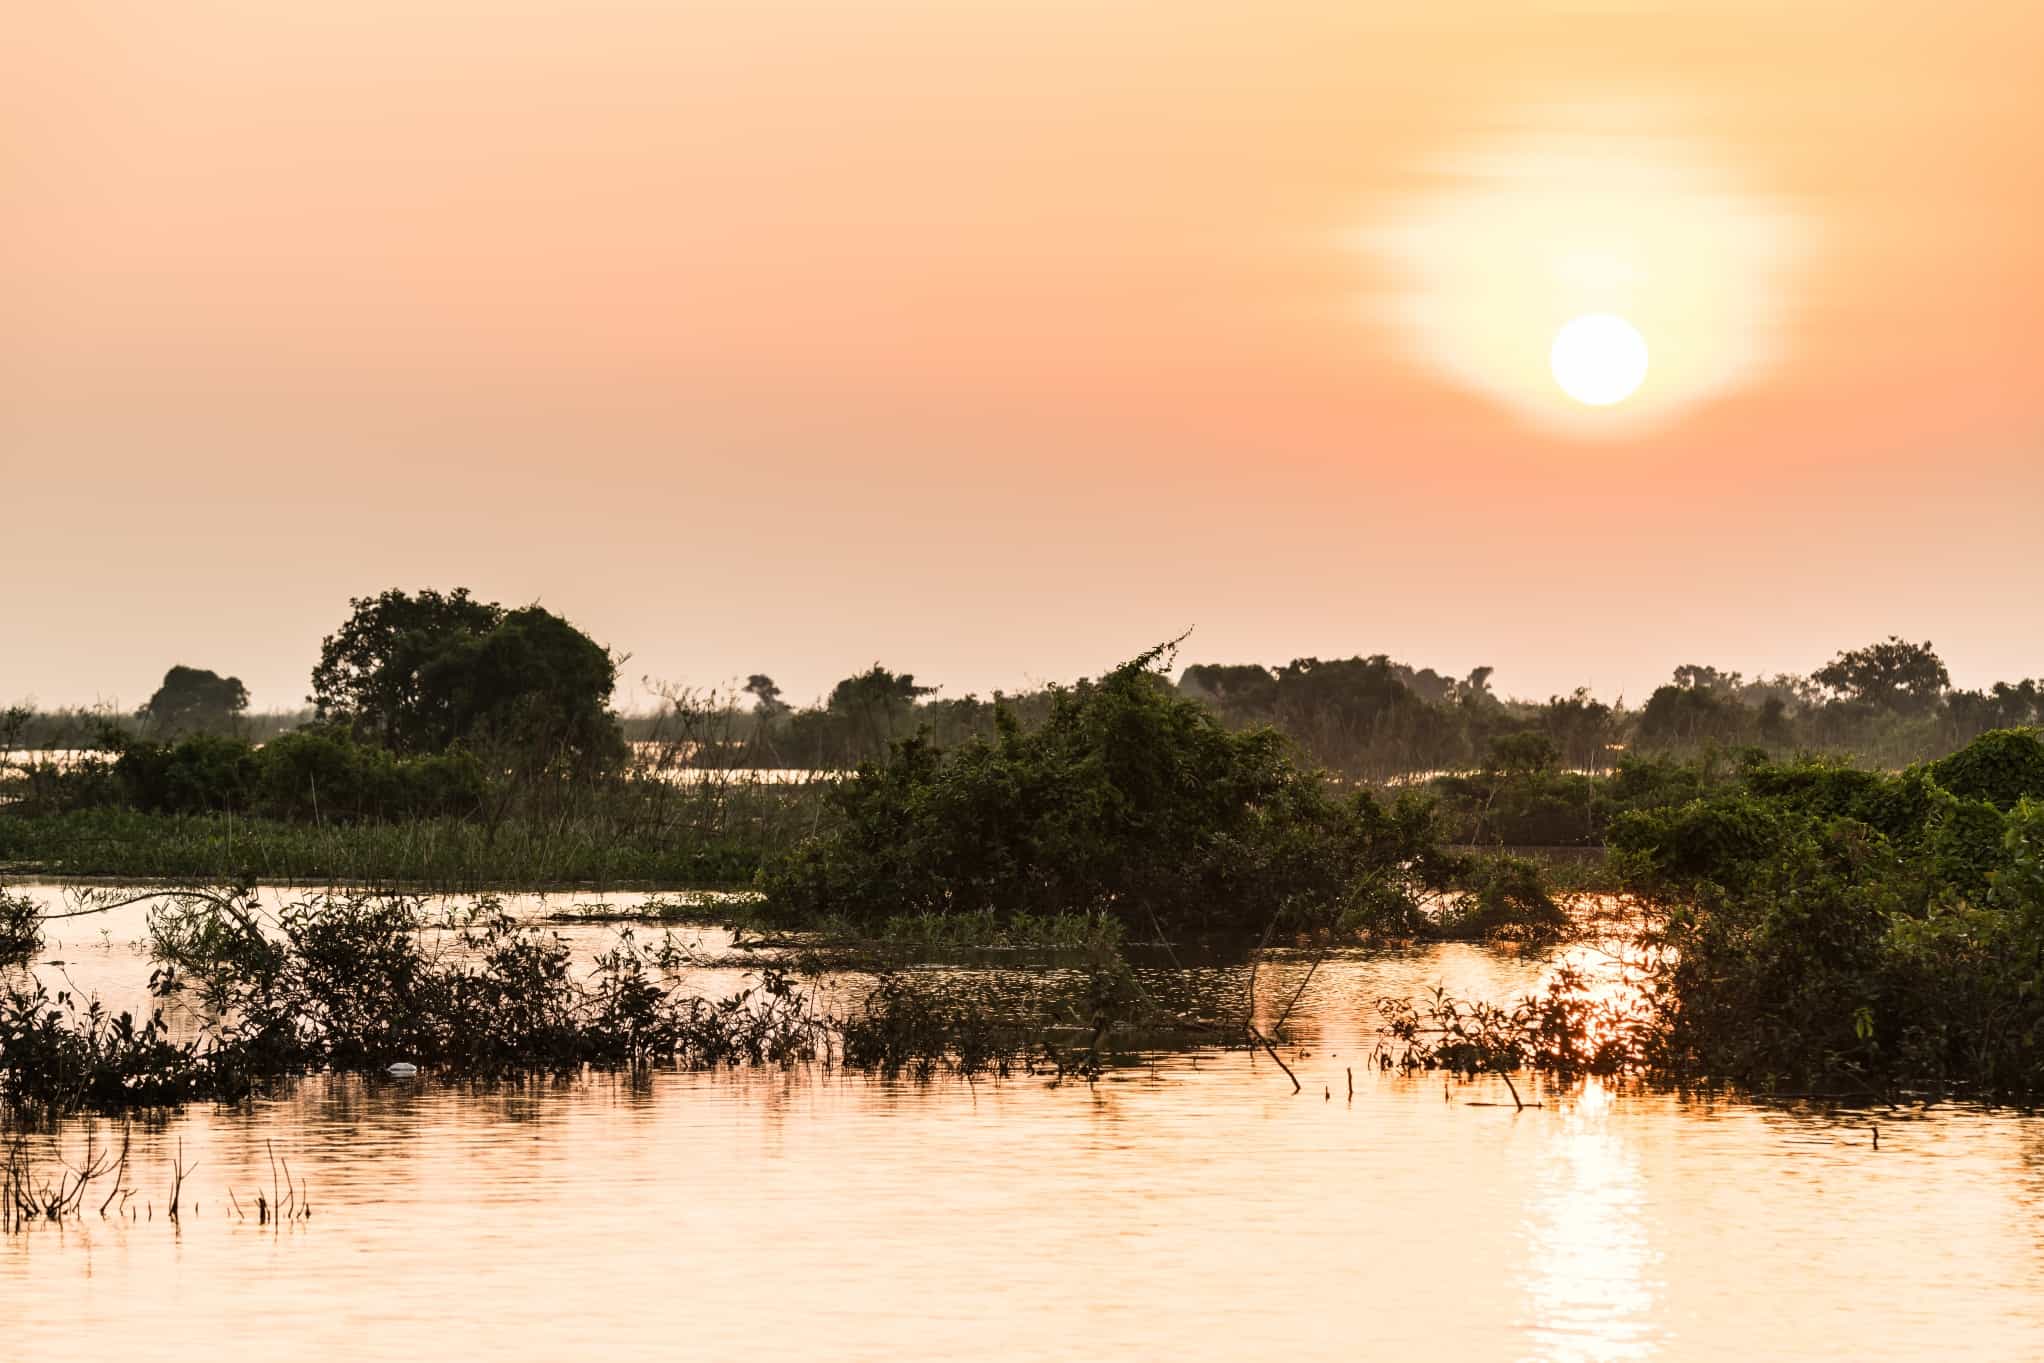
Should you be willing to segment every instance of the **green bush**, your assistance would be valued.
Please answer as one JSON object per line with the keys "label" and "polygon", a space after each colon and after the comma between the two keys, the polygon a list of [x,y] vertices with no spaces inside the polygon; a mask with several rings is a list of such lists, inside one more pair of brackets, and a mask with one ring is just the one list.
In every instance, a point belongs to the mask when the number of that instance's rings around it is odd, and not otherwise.
{"label": "green bush", "polygon": [[1434,779],[1429,788],[1443,805],[1445,825],[1456,840],[1472,843],[1525,846],[1592,846],[1602,837],[1605,808],[1596,779],[1579,773],[1548,770],[1484,771],[1470,776],[1445,776]]}
{"label": "green bush", "polygon": [[1673,810],[1626,815],[1612,830],[1627,883],[1663,908],[1664,936],[1652,994],[1659,1001],[1661,1061],[1673,1071],[1765,1084],[1785,1081],[1877,1090],[1896,1083],[1968,1088],[2001,1095],[2044,1091],[2044,803],[2016,794],[2028,778],[2025,734],[1990,733],[1944,762],[1892,776],[1803,764],[1753,769],[1741,787]]}
{"label": "green bush", "polygon": [[1466,888],[1452,900],[1437,921],[1437,930],[1444,936],[1489,941],[1546,942],[1561,937],[1571,925],[1567,911],[1549,895],[1540,864],[1521,857],[1497,856],[1479,859],[1468,868]]}
{"label": "green bush", "polygon": [[886,761],[865,764],[835,791],[833,825],[762,872],[768,912],[794,922],[836,917],[877,924],[902,914],[989,913],[1001,917],[1108,911],[1136,930],[1257,930],[1279,915],[1301,924],[1342,920],[1408,928],[1420,920],[1419,895],[1449,878],[1456,866],[1439,842],[1430,803],[1411,795],[1385,805],[1366,792],[1339,799],[1317,774],[1299,768],[1285,739],[1265,728],[1232,733],[1206,708],[1176,696],[1152,669],[1161,649],[1129,662],[1098,681],[1056,692],[1043,723],[1028,729],[1003,709],[993,735],[941,751],[921,736],[896,744]]}
{"label": "green bush", "polygon": [[24,964],[43,946],[39,911],[34,901],[23,895],[15,895],[0,889],[0,967]]}
{"label": "green bush", "polygon": [[1778,805],[1744,791],[1665,810],[1637,810],[1619,816],[1612,824],[1608,839],[1617,865],[1642,888],[1688,887],[1707,881],[1732,889],[1749,885],[1761,869],[1780,852],[1789,833]]}
{"label": "green bush", "polygon": [[255,811],[279,819],[344,819],[411,818],[471,812],[482,802],[485,784],[482,767],[467,750],[457,747],[441,754],[404,759],[387,750],[358,744],[339,734],[310,729],[280,736],[257,751],[261,771]]}
{"label": "green bush", "polygon": [[179,813],[247,810],[261,775],[253,746],[243,739],[198,733],[172,744],[138,741],[129,745],[114,765],[114,775],[127,801],[135,807],[156,812]]}
{"label": "green bush", "polygon": [[482,801],[485,783],[482,766],[459,746],[442,754],[405,758],[322,728],[285,733],[258,748],[244,740],[200,734],[169,744],[131,742],[113,768],[120,801],[141,812],[169,814],[233,813],[290,820],[351,820],[416,818],[472,812]]}
{"label": "green bush", "polygon": [[1941,787],[1960,797],[1985,800],[2006,811],[2024,797],[2044,798],[2044,743],[2034,729],[2003,729],[1985,733],[1962,749],[1930,765],[1931,775]]}

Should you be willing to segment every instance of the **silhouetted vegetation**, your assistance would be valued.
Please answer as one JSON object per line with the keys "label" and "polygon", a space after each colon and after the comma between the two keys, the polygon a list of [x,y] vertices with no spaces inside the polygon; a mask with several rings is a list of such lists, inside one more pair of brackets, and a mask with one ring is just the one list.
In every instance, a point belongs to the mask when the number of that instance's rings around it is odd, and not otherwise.
{"label": "silhouetted vegetation", "polygon": [[324,642],[312,678],[312,698],[319,719],[346,727],[356,737],[402,754],[440,754],[458,743],[509,765],[522,775],[548,772],[587,775],[617,768],[626,758],[623,742],[608,706],[616,681],[616,660],[574,626],[536,605],[513,610],[474,600],[465,588],[448,593],[387,591],[377,597],[355,599],[350,618]]}
{"label": "silhouetted vegetation", "polygon": [[169,668],[160,686],[138,712],[138,716],[163,734],[226,729],[246,710],[249,698],[245,687],[237,677],[223,677],[213,671],[178,665]]}
{"label": "silhouetted vegetation", "polygon": [[[511,611],[458,591],[364,597],[324,647],[312,681],[319,719],[260,741],[230,733],[196,732],[161,740],[95,712],[89,730],[68,735],[69,749],[6,759],[0,859],[55,872],[235,878],[244,875],[463,885],[628,879],[742,881],[751,877],[769,848],[790,842],[804,794],[797,788],[767,790],[728,778],[678,782],[667,771],[633,767],[609,704],[616,660],[572,625],[535,606]],[[0,721],[0,749],[27,739],[38,718],[19,708]],[[172,671],[188,692],[198,682]]]}
{"label": "silhouetted vegetation", "polygon": [[1825,762],[1753,763],[1691,801],[1620,813],[1609,827],[1618,874],[1649,915],[1639,954],[1627,962],[1622,990],[1599,993],[1565,970],[1546,993],[1502,1009],[1442,997],[1387,1008],[1397,1063],[1469,1069],[1524,1065],[1883,1095],[1901,1087],[2013,1096],[2044,1092],[2044,742],[2035,731],[1994,731],[1943,760],[1890,775]]}
{"label": "silhouetted vegetation", "polygon": [[1975,1085],[2000,1092],[2044,1088],[2044,745],[2032,731],[1987,734],[1947,760],[1892,776],[1814,764],[1756,767],[1738,786],[1677,809],[1626,816],[1612,828],[1621,867],[1635,890],[1666,909],[1667,987],[1680,1004],[1669,1019],[1666,1042],[1672,1067],[1757,1082],[1783,1077],[1878,1084]]}
{"label": "silhouetted vegetation", "polygon": [[[977,901],[1003,914],[1086,911],[1084,905],[1045,906],[1058,892],[1156,898],[1165,913],[1251,917],[1272,895],[1327,904],[1334,845],[1368,838],[1372,819],[1400,827],[1402,798],[1422,786],[1434,802],[1427,838],[1482,846],[1601,848],[1623,814],[1678,805],[1740,781],[1752,767],[1815,754],[1880,768],[1941,757],[1985,730],[2044,720],[2038,681],[1956,692],[1931,646],[1894,639],[1843,653],[1810,676],[1757,679],[1686,664],[1637,711],[1577,692],[1536,704],[1496,696],[1487,667],[1456,678],[1379,656],[1260,665],[1200,663],[1143,685],[1208,717],[1196,753],[1233,781],[1258,831],[1233,852],[1216,842],[1189,863],[1182,831],[1217,811],[1117,823],[1148,790],[1094,789],[1045,753],[1077,743],[1073,705],[1109,681],[982,698],[952,696],[879,664],[837,683],[818,705],[794,706],[763,672],[729,694],[667,687],[658,713],[621,720],[608,712],[617,659],[567,622],[536,607],[508,611],[459,589],[362,597],[324,647],[311,689],[323,719],[236,715],[228,729],[196,721],[198,692],[232,707],[235,679],[176,667],[140,721],[108,711],[0,714],[0,859],[51,872],[411,880],[439,886],[748,880],[809,833],[878,828],[913,804],[934,867],[921,882],[841,857],[807,873],[813,902],[836,904],[860,884],[909,899],[858,913],[923,917]],[[1089,858],[1029,889],[974,856],[1039,857],[1062,837]],[[893,775],[866,777],[827,803],[830,785],[861,762]],[[1060,833],[1027,800],[1073,799]],[[1214,904],[1250,886],[1239,910],[1191,910],[1203,881]],[[753,778],[758,767],[815,771],[814,784]],[[1298,794],[1325,781],[1335,782],[1324,802]],[[1277,827],[1300,844],[1280,856]],[[59,740],[63,751],[13,751]],[[1374,781],[1374,801],[1349,798]]]}
{"label": "silhouetted vegetation", "polygon": [[171,1027],[161,1007],[142,1021],[28,980],[0,986],[0,1110],[39,1116],[166,1106],[206,1099],[237,1100],[295,1075],[414,1066],[446,1078],[486,1078],[584,1069],[816,1064],[928,1075],[943,1067],[968,1074],[1026,1067],[1080,1075],[1096,1074],[1122,1042],[1203,1025],[1162,1011],[1136,986],[1125,959],[1110,945],[1090,944],[1078,968],[1034,978],[1022,988],[965,996],[908,973],[888,973],[850,1005],[829,1011],[797,973],[769,963],[758,967],[755,983],[714,999],[682,991],[671,973],[686,957],[670,941],[642,945],[627,928],[582,969],[558,932],[516,922],[488,899],[457,921],[434,922],[417,898],[366,894],[329,895],[290,904],[272,918],[246,889],[160,891],[151,919],[152,994],[197,1016],[196,1031]]}
{"label": "silhouetted vegetation", "polygon": [[438,890],[638,885],[746,885],[773,850],[789,845],[812,825],[813,794],[746,783],[724,789],[625,789],[612,798],[596,791],[574,811],[547,818],[512,817],[495,826],[476,818],[420,818],[352,823],[259,819],[230,814],[147,815],[122,809],[92,809],[63,814],[0,817],[0,863],[51,876],[99,875],[189,881],[260,879],[311,885],[405,886]]}
{"label": "silhouetted vegetation", "polygon": [[[1229,730],[1206,708],[1180,697],[1153,668],[1166,651],[1159,648],[1089,683],[1053,692],[1049,713],[1033,726],[1000,708],[993,738],[971,738],[947,751],[921,736],[898,742],[886,760],[865,764],[832,791],[833,817],[824,830],[762,873],[767,912],[797,923],[829,918],[873,920],[904,914],[1016,917],[1073,912],[1112,914],[1138,933],[1254,932],[1275,921],[1290,928],[1415,936],[1444,931],[1462,919],[1429,911],[1428,897],[1444,892],[1468,868],[1441,844],[1431,801],[1409,792],[1386,802],[1367,790],[1341,794],[1296,762],[1289,742],[1272,729]],[[1482,909],[1467,920],[1486,936],[1511,920],[1550,929],[1555,912],[1529,867],[1485,880]]]}
{"label": "silhouetted vegetation", "polygon": [[567,945],[555,934],[523,929],[499,913],[486,913],[457,931],[444,951],[429,946],[417,901],[382,896],[334,896],[292,905],[265,932],[246,896],[207,892],[184,897],[206,926],[175,933],[151,987],[161,997],[196,994],[213,1020],[191,1039],[174,1040],[160,1012],[141,1022],[33,985],[11,987],[0,999],[0,1097],[9,1107],[59,1113],[80,1108],[107,1110],[241,1096],[277,1078],[320,1070],[370,1070],[401,1062],[460,1074],[487,1075],[601,1065],[762,1063],[811,1058],[821,1042],[820,1024],[791,980],[768,970],[758,987],[716,1002],[678,995],[659,981],[657,962],[626,932],[583,979],[571,972]]}
{"label": "silhouetted vegetation", "polygon": [[[1498,696],[1488,666],[1456,678],[1377,655],[1339,659],[1301,658],[1277,667],[1251,663],[1194,663],[1179,673],[1175,690],[1209,708],[1231,729],[1274,727],[1295,741],[1307,761],[1352,782],[1394,783],[1441,773],[1470,774],[1486,764],[1495,743],[1532,735],[1547,740],[1559,770],[1585,774],[1606,773],[1629,757],[1692,757],[1750,747],[1776,758],[1815,752],[1889,768],[1941,756],[1989,730],[2044,722],[2044,680],[1998,683],[1983,691],[1952,690],[1945,666],[1929,644],[1890,639],[1842,653],[1807,677],[1787,674],[1757,679],[1703,665],[1685,664],[1635,708],[1597,699],[1584,689],[1538,702]],[[999,710],[1038,723],[1055,701],[1056,688],[982,698],[952,697],[878,665],[840,683],[816,706],[793,706],[770,676],[755,673],[740,692],[725,698],[719,741],[696,755],[699,762],[737,767],[788,766],[843,770],[883,755],[890,742],[923,731],[942,749],[994,735]],[[651,738],[664,720],[646,715],[624,721],[630,737]]]}
{"label": "silhouetted vegetation", "polygon": [[33,901],[26,897],[0,890],[0,967],[19,965],[27,962],[43,945],[39,913]]}

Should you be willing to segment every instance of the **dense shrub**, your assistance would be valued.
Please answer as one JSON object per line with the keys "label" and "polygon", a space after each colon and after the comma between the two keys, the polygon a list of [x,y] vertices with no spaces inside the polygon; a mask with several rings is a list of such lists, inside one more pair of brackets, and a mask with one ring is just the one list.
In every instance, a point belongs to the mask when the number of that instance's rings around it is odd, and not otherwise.
{"label": "dense shrub", "polygon": [[245,812],[251,804],[261,774],[254,747],[242,739],[200,733],[170,744],[139,741],[130,744],[114,765],[114,775],[129,804],[153,812],[180,813],[219,811]]}
{"label": "dense shrub", "polygon": [[141,1021],[29,982],[0,989],[0,1108],[51,1114],[81,1109],[117,1110],[246,1095],[272,1080],[319,1070],[370,1071],[401,1061],[451,1074],[487,1076],[598,1065],[784,1063],[824,1056],[831,1029],[789,977],[766,969],[759,984],[717,1001],[679,994],[661,974],[664,957],[623,934],[586,975],[570,970],[569,948],[559,935],[521,926],[486,902],[473,921],[441,941],[428,931],[417,900],[388,896],[329,896],[292,905],[268,923],[247,892],[171,892],[152,920],[156,957],[164,964],[151,979],[159,998],[197,995],[205,1005],[197,1034],[176,1038],[160,1011]]}
{"label": "dense shrub", "polygon": [[563,1072],[589,1067],[786,1065],[806,1062],[927,1075],[944,1066],[966,1074],[1044,1065],[1064,1074],[1096,1075],[1114,1053],[1164,1037],[1214,1039],[1206,1021],[1154,1003],[1112,941],[1091,941],[1079,968],[1029,980],[1019,992],[947,987],[945,972],[886,974],[865,1001],[827,1012],[791,971],[763,965],[755,982],[721,998],[682,993],[672,972],[684,957],[672,942],[643,948],[627,929],[585,969],[572,968],[569,945],[554,931],[519,924],[486,899],[465,922],[428,922],[418,900],[400,896],[329,895],[292,904],[270,919],[246,889],[165,891],[151,913],[155,995],[184,1003],[189,1021],[173,1031],[160,1010],[139,1021],[28,981],[0,984],[0,1117],[125,1110],[250,1095],[281,1079],[314,1071],[376,1071],[402,1061],[449,1078]]}
{"label": "dense shrub", "polygon": [[1994,732],[1944,762],[1893,776],[1806,765],[1753,769],[1741,786],[1672,810],[1627,814],[1612,827],[1619,865],[1632,887],[1663,907],[1664,935],[1655,986],[1661,1001],[1660,1061],[1674,1071],[1757,1082],[1818,1082],[1845,1087],[1916,1083],[2022,1094],[2044,1090],[2044,802],[2018,796],[2030,755],[2020,736]]}
{"label": "dense shrub", "polygon": [[1605,809],[1596,779],[1579,773],[1548,770],[1511,772],[1486,771],[1467,776],[1443,776],[1430,783],[1430,790],[1440,801],[1448,834],[1461,842],[1529,846],[1591,846],[1602,838]]}
{"label": "dense shrub", "polygon": [[1176,696],[1151,668],[1161,649],[1123,665],[1098,681],[1056,692],[1045,720],[1029,729],[1003,710],[994,735],[942,751],[920,736],[897,744],[886,761],[865,764],[835,792],[835,823],[762,873],[769,911],[795,921],[832,916],[876,922],[904,913],[1038,914],[1110,911],[1136,929],[1257,929],[1281,914],[1300,924],[1341,919],[1352,925],[1409,927],[1421,921],[1420,893],[1445,883],[1456,867],[1439,842],[1429,802],[1411,794],[1386,804],[1366,792],[1339,799],[1319,776],[1299,768],[1286,741],[1269,729],[1229,731],[1204,707]]}
{"label": "dense shrub", "polygon": [[15,895],[0,889],[0,967],[24,964],[41,948],[43,943],[39,911],[34,901],[23,895]]}
{"label": "dense shrub", "polygon": [[1559,769],[1554,743],[1540,734],[1508,736],[1492,744],[1491,756],[1477,772],[1436,777],[1428,787],[1440,802],[1447,835],[1459,842],[1515,846],[1596,846],[1606,842],[1611,822],[1626,812],[1678,807],[1739,778],[1722,751],[1689,760],[1628,755],[1607,775]]}
{"label": "dense shrub", "polygon": [[1932,764],[1929,770],[1938,784],[1955,795],[1985,800],[2005,810],[2024,797],[2044,798],[2044,740],[2032,729],[2005,729],[1985,733],[1964,748]]}
{"label": "dense shrub", "polygon": [[1466,886],[1449,901],[1437,920],[1437,930],[1444,935],[1475,940],[1537,942],[1556,940],[1569,929],[1571,920],[1566,910],[1549,895],[1540,864],[1520,857],[1494,856],[1473,861],[1465,875]]}
{"label": "dense shrub", "polygon": [[114,765],[113,774],[122,803],[144,812],[174,814],[227,812],[283,819],[340,820],[414,818],[473,812],[482,800],[485,782],[481,764],[461,747],[436,755],[402,758],[384,749],[359,744],[337,731],[317,729],[286,733],[258,747],[240,739],[198,734],[172,744],[131,742]]}
{"label": "dense shrub", "polygon": [[277,819],[347,819],[421,817],[472,812],[482,801],[485,783],[481,763],[459,746],[443,753],[406,759],[385,750],[358,744],[337,733],[309,730],[281,735],[258,750],[260,772],[254,811]]}

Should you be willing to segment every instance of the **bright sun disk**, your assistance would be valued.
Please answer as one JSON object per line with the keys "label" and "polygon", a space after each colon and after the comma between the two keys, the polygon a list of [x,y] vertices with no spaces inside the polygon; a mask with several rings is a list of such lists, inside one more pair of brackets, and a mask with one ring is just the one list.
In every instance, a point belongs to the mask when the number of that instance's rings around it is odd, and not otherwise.
{"label": "bright sun disk", "polygon": [[1590,406],[1609,406],[1625,399],[1640,387],[1648,368],[1648,348],[1639,331],[1622,317],[1608,313],[1579,315],[1562,326],[1554,337],[1549,359],[1555,380],[1572,399]]}

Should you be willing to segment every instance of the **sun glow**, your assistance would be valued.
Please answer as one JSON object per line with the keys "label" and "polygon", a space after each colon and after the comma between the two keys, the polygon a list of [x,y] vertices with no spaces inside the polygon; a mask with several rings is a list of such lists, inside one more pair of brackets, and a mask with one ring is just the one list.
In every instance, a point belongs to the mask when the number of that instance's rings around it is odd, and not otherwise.
{"label": "sun glow", "polygon": [[1628,321],[1611,313],[1588,314],[1572,319],[1556,333],[1550,351],[1550,367],[1557,382],[1570,397],[1587,406],[1607,406],[1623,401],[1638,389],[1648,371],[1649,355],[1645,340]]}
{"label": "sun glow", "polygon": [[1439,164],[1427,187],[1359,240],[1388,278],[1372,309],[1433,374],[1556,432],[1587,438],[1626,437],[1667,424],[1696,406],[1752,382],[1774,359],[1804,228],[1799,217],[1735,186],[1699,147],[1681,139],[1635,131],[1652,125],[1647,111],[1630,106],[1538,108],[1526,120],[1552,129],[1499,139]]}

